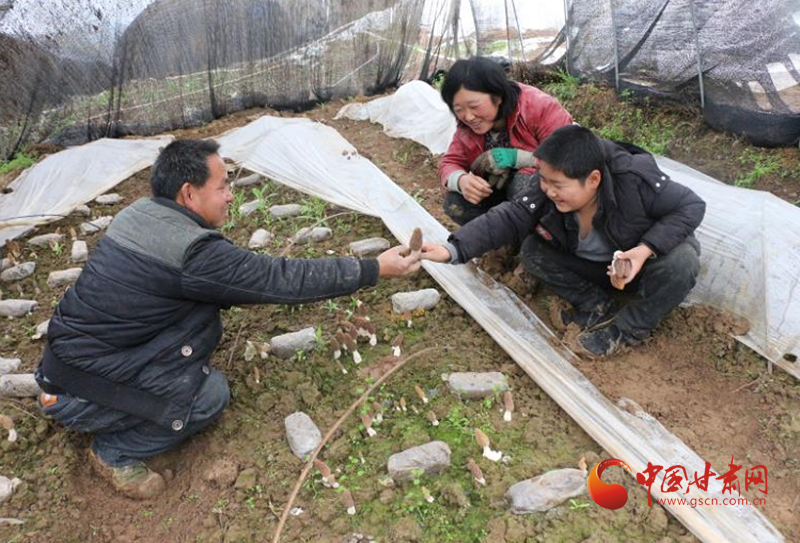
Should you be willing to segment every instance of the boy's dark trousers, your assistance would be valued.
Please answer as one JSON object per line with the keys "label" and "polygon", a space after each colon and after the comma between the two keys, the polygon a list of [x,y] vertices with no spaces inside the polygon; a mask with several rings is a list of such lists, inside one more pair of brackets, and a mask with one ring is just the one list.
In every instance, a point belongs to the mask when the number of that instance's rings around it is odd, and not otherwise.
{"label": "boy's dark trousers", "polygon": [[[626,286],[625,292],[631,294],[632,298],[615,317],[614,324],[624,333],[636,340],[644,340],[665,315],[680,304],[695,284],[700,266],[698,253],[690,243],[684,241],[667,254],[646,261],[636,278]],[[613,289],[607,274],[608,262],[590,261],[551,247],[536,234],[532,234],[523,242],[520,254],[524,269],[555,293],[569,302],[579,311],[589,312],[608,307]]]}

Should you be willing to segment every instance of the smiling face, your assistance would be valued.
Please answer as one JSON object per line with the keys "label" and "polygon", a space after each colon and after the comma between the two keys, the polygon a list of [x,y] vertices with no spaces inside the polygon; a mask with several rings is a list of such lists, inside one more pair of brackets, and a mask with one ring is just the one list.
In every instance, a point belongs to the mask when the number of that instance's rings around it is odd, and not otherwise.
{"label": "smiling face", "polygon": [[586,178],[583,184],[577,179],[567,177],[563,172],[555,169],[546,162],[539,159],[538,163],[540,179],[540,187],[547,197],[555,204],[558,211],[564,213],[580,211],[594,204],[602,176],[599,170],[593,170]]}
{"label": "smiling face", "polygon": [[502,102],[501,98],[490,94],[466,89],[462,87],[453,97],[453,111],[459,121],[463,123],[471,129],[475,134],[482,135],[488,133],[495,124],[499,108]]}
{"label": "smiling face", "polygon": [[218,154],[208,156],[207,161],[209,176],[202,187],[197,187],[187,182],[182,185],[176,201],[188,209],[198,214],[207,222],[215,228],[222,227],[227,221],[230,204],[233,198],[228,181],[228,173],[224,162]]}

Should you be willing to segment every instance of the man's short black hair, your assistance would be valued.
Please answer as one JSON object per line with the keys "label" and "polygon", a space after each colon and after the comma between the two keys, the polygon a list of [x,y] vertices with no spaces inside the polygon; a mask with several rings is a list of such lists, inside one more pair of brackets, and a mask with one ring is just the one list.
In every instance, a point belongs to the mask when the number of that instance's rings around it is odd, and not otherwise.
{"label": "man's short black hair", "polygon": [[150,183],[153,196],[158,197],[164,197],[175,200],[180,189],[187,181],[198,188],[205,184],[210,174],[207,161],[208,157],[217,153],[220,146],[215,140],[199,140],[185,139],[173,141],[163,149],[156,160],[151,173]]}
{"label": "man's short black hair", "polygon": [[577,125],[567,125],[556,130],[540,144],[534,152],[534,156],[556,170],[573,179],[578,179],[582,184],[592,171],[597,170],[602,174],[605,164],[605,157],[600,140],[587,128]]}
{"label": "man's short black hair", "polygon": [[485,57],[473,57],[456,61],[447,73],[441,92],[442,98],[453,113],[453,103],[455,94],[462,88],[473,91],[489,94],[502,99],[498,110],[497,119],[506,119],[516,109],[518,97],[521,92],[519,84],[507,77],[503,69],[497,62]]}

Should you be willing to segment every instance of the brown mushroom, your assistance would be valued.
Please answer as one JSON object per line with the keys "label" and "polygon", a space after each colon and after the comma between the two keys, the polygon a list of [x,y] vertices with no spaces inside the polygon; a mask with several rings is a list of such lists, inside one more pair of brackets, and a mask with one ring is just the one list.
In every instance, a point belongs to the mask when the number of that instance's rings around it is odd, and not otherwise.
{"label": "brown mushroom", "polygon": [[486,481],[482,472],[482,471],[475,461],[469,458],[467,462],[467,467],[470,472],[475,480],[476,484],[481,485],[485,485]]}
{"label": "brown mushroom", "polygon": [[401,331],[395,338],[392,343],[392,353],[394,357],[400,357],[401,353],[401,347],[404,341],[404,336]]}
{"label": "brown mushroom", "polygon": [[416,393],[420,399],[423,403],[423,404],[427,404],[429,401],[424,391],[420,386],[416,385],[415,385],[414,389]]}
{"label": "brown mushroom", "polygon": [[506,391],[503,396],[504,409],[504,413],[503,417],[505,422],[512,422],[512,414],[514,410],[514,404],[513,397],[511,391]]}
{"label": "brown mushroom", "polygon": [[372,418],[369,414],[365,413],[366,414],[362,414],[361,419],[363,425],[369,437],[373,437],[377,434],[376,430],[372,426]]}
{"label": "brown mushroom", "polygon": [[347,488],[341,494],[341,498],[343,503],[346,508],[348,515],[356,515],[356,510],[355,503],[353,497],[351,493]]}
{"label": "brown mushroom", "polygon": [[434,427],[439,426],[439,421],[434,411],[432,411],[432,410],[428,412],[428,418],[431,423]]}

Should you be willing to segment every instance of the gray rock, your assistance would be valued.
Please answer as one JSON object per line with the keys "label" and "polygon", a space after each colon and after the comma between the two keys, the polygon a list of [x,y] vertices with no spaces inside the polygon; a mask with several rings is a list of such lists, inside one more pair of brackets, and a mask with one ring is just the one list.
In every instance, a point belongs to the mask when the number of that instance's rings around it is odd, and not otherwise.
{"label": "gray rock", "polygon": [[247,202],[241,205],[239,209],[240,214],[244,216],[248,216],[257,211],[262,206],[262,202],[259,200],[252,200],[254,201]]}
{"label": "gray rock", "polygon": [[43,234],[32,237],[26,242],[30,245],[37,246],[41,247],[50,245],[50,243],[58,243],[62,241],[64,237],[64,234],[51,233]]}
{"label": "gray rock", "polygon": [[586,473],[580,470],[571,468],[550,471],[537,477],[519,482],[511,486],[505,496],[509,504],[511,512],[515,514],[522,514],[534,512],[543,512],[555,507],[568,499],[576,497],[587,492]]}
{"label": "gray rock", "polygon": [[17,486],[21,483],[20,479],[16,478],[10,479],[4,476],[0,476],[0,504],[6,501],[13,493]]}
{"label": "gray rock", "polygon": [[7,258],[3,258],[0,262],[0,272],[4,271],[14,266],[14,264],[11,260]]}
{"label": "gray rock", "polygon": [[269,212],[273,218],[284,218],[297,216],[301,214],[302,210],[302,205],[296,204],[286,204],[284,205],[276,205],[269,208]]}
{"label": "gray rock", "polygon": [[311,230],[311,234],[310,234],[312,242],[319,242],[327,240],[331,238],[333,234],[331,229],[326,227],[316,227]]}
{"label": "gray rock", "polygon": [[24,262],[26,263],[19,264],[0,273],[0,279],[5,282],[12,282],[24,279],[30,276],[35,272],[36,264],[35,262]]}
{"label": "gray rock", "polygon": [[249,186],[260,184],[264,182],[264,178],[258,174],[253,174],[236,180],[232,183],[233,187],[239,188]]}
{"label": "gray rock", "polygon": [[412,312],[418,310],[430,310],[440,301],[440,293],[435,289],[431,288],[417,291],[396,293],[391,298],[394,311],[399,314],[407,312]]}
{"label": "gray rock", "polygon": [[0,398],[5,397],[32,397],[36,396],[42,392],[32,373],[30,374],[8,374],[0,376]]}
{"label": "gray rock", "polygon": [[451,464],[450,460],[451,450],[444,441],[433,441],[426,444],[414,447],[393,455],[389,459],[387,465],[389,475],[397,482],[413,480],[418,475],[420,469],[426,476],[437,475],[449,468]]}
{"label": "gray rock", "polygon": [[83,268],[69,268],[69,269],[51,272],[48,277],[47,281],[47,285],[52,288],[57,288],[74,283],[78,278]]}
{"label": "gray rock", "polygon": [[319,242],[332,238],[332,232],[330,228],[322,227],[318,227],[312,228],[308,227],[304,227],[295,234],[292,239],[295,244],[304,244],[310,242]]}
{"label": "gray rock", "polygon": [[38,307],[38,302],[34,300],[14,299],[0,301],[0,317],[21,317],[34,310]]}
{"label": "gray rock", "polygon": [[71,261],[74,263],[79,263],[86,262],[89,256],[88,247],[86,242],[82,240],[76,240],[73,244],[71,250]]}
{"label": "gray rock", "polygon": [[301,460],[305,460],[307,456],[314,451],[321,441],[322,437],[320,430],[309,416],[302,412],[295,412],[288,416],[284,421],[288,442],[293,453]]}
{"label": "gray rock", "polygon": [[49,319],[36,326],[35,332],[32,339],[39,339],[43,337],[47,336],[48,331],[49,327],[50,319]]}
{"label": "gray rock", "polygon": [[276,356],[282,359],[287,359],[293,356],[300,350],[308,352],[316,346],[316,333],[315,328],[310,327],[299,331],[273,337],[270,343],[272,353]]}
{"label": "gray rock", "polygon": [[4,375],[13,372],[17,370],[21,364],[21,359],[17,358],[4,358],[0,357],[0,375]]}
{"label": "gray rock", "polygon": [[378,237],[374,237],[350,243],[349,248],[352,254],[359,257],[370,254],[380,253],[390,248],[390,242],[384,238]]}
{"label": "gray rock", "polygon": [[448,386],[454,393],[463,398],[472,399],[476,399],[488,397],[498,393],[504,392],[509,389],[508,385],[507,376],[499,372],[462,372],[450,374],[447,379]]}
{"label": "gray rock", "polygon": [[91,216],[91,209],[86,204],[77,206],[72,212],[72,215],[75,215],[83,217],[87,217]]}
{"label": "gray rock", "polygon": [[113,216],[102,216],[92,221],[86,222],[81,224],[80,230],[83,235],[89,235],[105,230],[110,224],[113,219]]}
{"label": "gray rock", "polygon": [[120,203],[125,199],[117,193],[108,193],[97,197],[95,200],[96,203],[102,205],[115,205]]}
{"label": "gray rock", "polygon": [[271,242],[274,237],[271,233],[264,229],[257,229],[252,235],[248,243],[248,247],[251,249],[262,248],[267,246]]}

